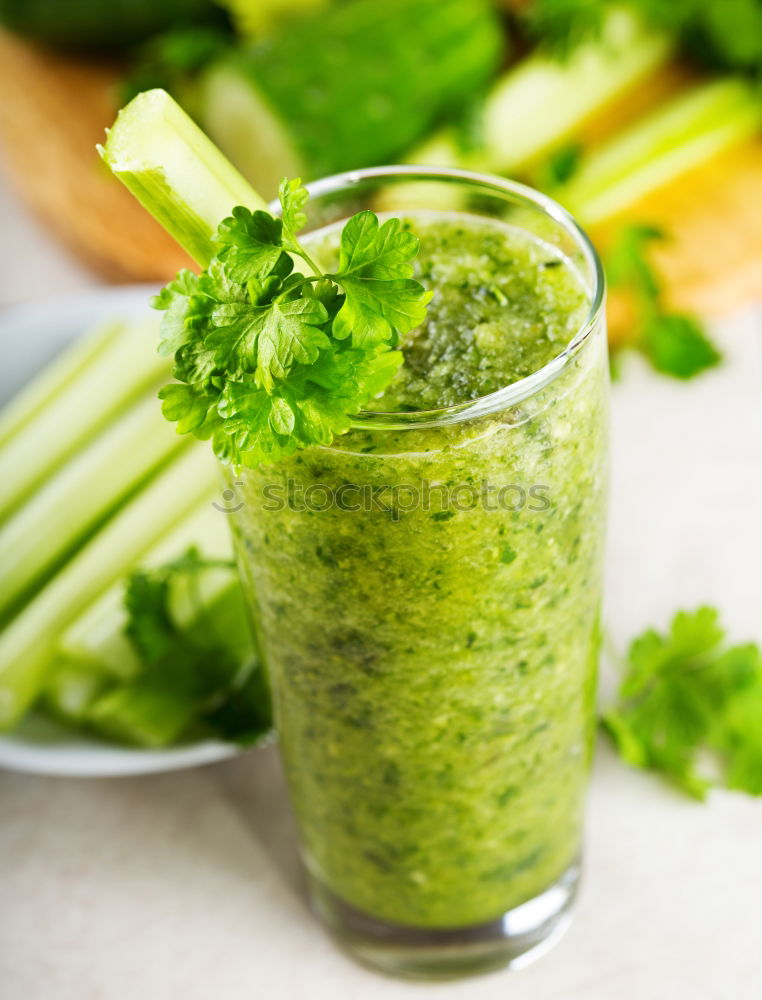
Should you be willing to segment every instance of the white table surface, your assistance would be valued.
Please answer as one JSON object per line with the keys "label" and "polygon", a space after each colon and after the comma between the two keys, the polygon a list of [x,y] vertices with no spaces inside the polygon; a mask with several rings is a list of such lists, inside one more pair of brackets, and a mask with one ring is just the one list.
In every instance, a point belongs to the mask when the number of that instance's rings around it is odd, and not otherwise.
{"label": "white table surface", "polygon": [[[648,775],[627,770],[603,743],[599,749],[590,796],[585,880],[574,923],[557,948],[528,969],[433,987],[396,982],[358,968],[332,946],[305,908],[282,777],[274,751],[256,751],[226,764],[165,776],[110,780],[43,779],[0,772],[0,999],[5,1000],[350,1000],[452,1000],[757,1000],[762,994],[762,800],[716,792],[706,806],[685,799]],[[620,648],[644,626],[665,624],[674,608],[716,603],[734,638],[762,640],[762,526],[762,343],[758,312],[751,311],[717,331],[730,356],[724,367],[688,386],[658,378],[634,363],[614,390],[614,461],[606,618],[612,641]],[[0,184],[0,304],[91,287],[97,280],[50,240]],[[604,691],[613,683],[610,671],[604,673]]]}

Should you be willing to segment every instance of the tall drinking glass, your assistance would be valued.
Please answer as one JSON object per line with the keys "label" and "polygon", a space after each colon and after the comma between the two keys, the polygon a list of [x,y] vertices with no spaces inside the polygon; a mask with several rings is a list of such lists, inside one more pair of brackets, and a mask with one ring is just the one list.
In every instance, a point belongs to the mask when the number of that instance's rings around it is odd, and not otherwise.
{"label": "tall drinking glass", "polygon": [[567,345],[537,370],[484,396],[434,410],[359,413],[350,432],[328,447],[311,447],[273,465],[237,473],[235,489],[242,507],[233,518],[237,555],[260,652],[270,678],[277,729],[314,909],[343,945],[364,962],[400,975],[441,978],[517,963],[553,940],[565,926],[578,882],[584,798],[592,742],[606,484],[608,375],[601,266],[586,236],[560,206],[528,188],[497,178],[444,169],[390,167],[352,172],[312,183],[307,243],[318,248],[330,241],[331,225],[364,207],[382,207],[398,217],[462,221],[463,253],[474,295],[481,294],[478,234],[486,222],[523,235],[546,258],[550,301],[556,268],[571,268],[585,307]]}

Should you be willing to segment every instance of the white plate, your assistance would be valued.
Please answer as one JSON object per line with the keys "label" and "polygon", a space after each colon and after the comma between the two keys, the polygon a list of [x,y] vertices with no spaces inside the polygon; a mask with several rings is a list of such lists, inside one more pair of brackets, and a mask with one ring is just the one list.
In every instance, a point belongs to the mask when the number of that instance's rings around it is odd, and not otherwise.
{"label": "white plate", "polygon": [[[219,741],[205,741],[165,750],[147,750],[126,748],[77,734],[33,714],[12,733],[0,736],[0,768],[42,775],[78,777],[124,776],[181,769],[218,761],[239,754],[240,747]],[[153,285],[101,289],[76,296],[8,308],[0,316],[0,407],[34,375],[69,343],[88,329],[111,317],[138,317],[149,313],[148,298],[157,290]]]}

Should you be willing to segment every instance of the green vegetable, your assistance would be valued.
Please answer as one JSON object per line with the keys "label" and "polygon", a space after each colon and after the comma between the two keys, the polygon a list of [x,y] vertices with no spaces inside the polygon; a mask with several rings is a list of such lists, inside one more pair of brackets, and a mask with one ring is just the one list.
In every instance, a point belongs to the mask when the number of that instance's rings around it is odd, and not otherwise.
{"label": "green vegetable", "polygon": [[0,412],[0,448],[48,406],[82,374],[90,365],[99,361],[103,354],[113,345],[121,326],[115,323],[109,323],[78,339],[35,376]]}
{"label": "green vegetable", "polygon": [[[710,66],[736,71],[759,70],[762,66],[762,7],[757,0],[665,0],[629,0],[628,6],[642,16],[652,29],[668,32],[677,39],[687,53]],[[533,0],[528,9],[526,21],[533,35],[562,57],[582,41],[598,34],[609,10],[618,5],[616,0]]]}
{"label": "green vegetable", "polygon": [[[125,601],[128,616],[126,631],[140,659],[140,671],[134,678],[96,697],[86,712],[86,722],[110,737],[145,746],[163,746],[176,742],[202,723],[227,739],[251,739],[269,729],[269,703],[266,697],[257,702],[246,701],[249,711],[227,716],[227,723],[223,729],[221,710],[227,700],[238,698],[238,694],[258,667],[254,664],[241,591],[236,582],[233,565],[203,560],[193,548],[178,559],[154,570],[133,572],[126,585]],[[172,588],[180,583],[194,590],[207,570],[217,571],[225,567],[231,584],[223,599],[206,606],[198,596],[197,618],[192,629],[180,626],[172,611]]]}
{"label": "green vegetable", "polygon": [[[11,728],[38,697],[46,682],[60,635],[67,625],[113,583],[131,569],[141,554],[165,534],[171,526],[211,492],[216,482],[216,471],[204,449],[190,448],[166,468],[115,515],[47,584],[6,627],[0,635],[0,729]],[[37,541],[41,546],[50,542],[50,532],[48,525]],[[119,450],[120,462],[129,459],[127,453]],[[156,426],[149,433],[157,436]]]}
{"label": "green vegetable", "polygon": [[222,12],[211,0],[124,0],[67,0],[62,4],[61,0],[0,0],[0,22],[12,31],[51,45],[99,53],[105,50],[122,50],[167,28],[181,24],[217,22],[225,21]]}
{"label": "green vegetable", "polygon": [[[759,795],[762,790],[762,652],[754,643],[727,647],[716,610],[704,606],[693,612],[677,612],[666,635],[649,629],[632,643],[627,660],[627,672],[620,687],[618,702],[603,715],[603,723],[624,759],[635,766],[657,770],[688,794],[702,800],[713,783]],[[702,770],[702,762],[708,755],[717,775],[714,779]]]}
{"label": "green vegetable", "polygon": [[[178,424],[178,432],[212,440],[216,455],[225,462],[250,466],[273,461],[309,444],[327,444],[350,428],[352,418],[389,380],[403,359],[395,347],[399,333],[406,333],[422,322],[430,295],[412,276],[412,259],[418,251],[418,240],[392,219],[382,223],[368,210],[352,217],[342,231],[338,272],[323,274],[302,247],[296,235],[307,219],[302,210],[308,196],[298,181],[283,181],[280,190],[282,219],[239,207],[220,224],[217,237],[218,252],[202,276],[183,271],[154,301],[164,311],[161,350],[175,355],[174,375],[180,382],[162,389],[164,416]],[[302,258],[311,274],[292,271],[295,257]]]}
{"label": "green vegetable", "polygon": [[504,37],[488,0],[356,0],[336,5],[291,23],[265,43],[224,59],[202,79],[198,106],[203,127],[260,191],[273,196],[282,175],[317,177],[352,168],[393,161],[444,117],[456,115],[488,83],[499,62]]}
{"label": "green vegetable", "polygon": [[[89,349],[89,342],[72,348],[74,358],[86,357],[89,362],[70,372],[64,384],[36,410],[0,449],[0,520],[16,509],[21,510],[33,491],[68,459],[76,453],[140,395],[146,392],[167,373],[167,364],[150,349],[156,332],[156,323],[116,323],[92,335],[93,349]],[[51,377],[46,373],[40,377],[43,384],[38,387],[36,379],[28,388],[27,400],[46,397],[45,384]],[[73,366],[73,362],[64,357],[59,363],[61,372],[66,365]]]}
{"label": "green vegetable", "polygon": [[692,168],[699,165],[721,150],[755,134],[762,124],[762,104],[759,93],[753,85],[740,78],[727,78],[694,87],[636,123],[584,158],[568,184],[556,190],[553,195],[586,224],[597,223],[616,215],[651,191],[660,187]]}
{"label": "green vegetable", "polygon": [[641,20],[625,9],[614,9],[607,16],[599,37],[585,41],[563,61],[540,51],[531,54],[505,73],[491,88],[482,111],[480,147],[463,150],[454,129],[440,133],[406,157],[407,162],[460,166],[508,174],[524,168],[542,156],[565,144],[579,124],[624,91],[634,86],[670,58],[673,48],[667,37],[644,28]]}
{"label": "green vegetable", "polygon": [[[79,545],[92,530],[121,504],[126,497],[161,467],[182,444],[162,423],[154,397],[147,397],[119,418],[65,465],[0,528],[0,563],[3,569],[0,581],[0,609],[7,610],[21,599]],[[65,428],[57,428],[57,435],[65,432]]]}
{"label": "green vegetable", "polygon": [[189,253],[202,267],[208,263],[213,252],[212,238],[219,222],[237,205],[245,205],[254,209],[265,208],[266,204],[171,97],[162,90],[152,90],[140,94],[121,110],[104,146],[97,149],[111,170],[142,204]]}
{"label": "green vegetable", "polygon": [[721,355],[708,338],[700,322],[692,316],[670,312],[663,306],[661,284],[648,258],[648,248],[653,241],[665,239],[665,234],[655,226],[638,224],[623,227],[606,259],[606,270],[611,287],[624,289],[634,296],[637,313],[638,338],[633,345],[645,355],[657,371],[679,378],[688,379],[721,362]]}
{"label": "green vegetable", "polygon": [[218,0],[222,6],[228,10],[238,33],[245,37],[259,38],[280,22],[289,20],[326,7],[333,0]]}
{"label": "green vegetable", "polygon": [[[112,679],[123,679],[137,675],[139,660],[125,633],[126,615],[123,600],[123,580],[113,585],[67,627],[57,643],[57,657],[62,663],[90,667]],[[141,568],[151,571],[172,561],[178,554],[193,546],[198,547],[206,560],[228,561],[232,559],[232,547],[229,527],[224,516],[212,504],[211,494],[199,508],[192,511],[141,558]],[[231,584],[230,573],[221,570],[215,573],[208,570],[197,579],[198,586],[190,597],[176,586],[173,593],[172,615],[184,629],[194,622],[200,604],[207,605],[224,597]]]}
{"label": "green vegetable", "polygon": [[[228,739],[249,740],[259,736],[270,706],[266,693],[252,700],[253,652],[240,588],[233,564],[229,525],[208,499],[140,558],[140,570],[114,584],[69,627],[57,643],[56,658],[45,687],[44,707],[59,720],[76,728],[95,729],[108,736],[147,746],[165,745],[180,738],[203,719],[204,729]],[[236,709],[224,706],[226,699],[235,699]],[[166,689],[170,678],[176,687]]]}

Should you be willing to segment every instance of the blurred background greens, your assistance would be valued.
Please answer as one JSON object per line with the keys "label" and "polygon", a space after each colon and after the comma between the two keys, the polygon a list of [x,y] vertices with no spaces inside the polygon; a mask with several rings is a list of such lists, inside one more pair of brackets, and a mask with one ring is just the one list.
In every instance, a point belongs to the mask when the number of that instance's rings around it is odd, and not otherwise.
{"label": "blurred background greens", "polygon": [[55,0],[0,0],[0,18],[6,29],[0,41],[0,132],[6,164],[20,191],[73,249],[106,275],[122,280],[164,280],[185,262],[177,249],[99,167],[93,149],[119,105],[140,90],[160,85],[171,91],[261,192],[271,196],[283,174],[307,179],[368,164],[409,162],[459,166],[517,177],[552,194],[581,219],[612,263],[611,339],[636,345],[661,371],[687,378],[716,361],[695,316],[725,312],[754,296],[761,253],[762,154],[759,78],[762,61],[762,5],[756,0],[630,0],[279,0],[111,0],[70,0],[64,7]]}
{"label": "blurred background greens", "polygon": [[[264,196],[273,196],[282,175],[309,179],[357,167],[396,162],[464,167],[517,178],[552,194],[588,228],[608,267],[611,345],[637,350],[662,374],[688,380],[721,362],[702,323],[758,297],[762,247],[762,103],[762,4],[755,0],[397,0],[162,0],[0,0],[0,139],[2,160],[18,192],[66,245],[103,277],[124,281],[165,281],[190,261],[104,168],[94,150],[120,106],[137,92],[159,86],[170,91]],[[69,725],[128,743],[158,747],[204,735],[251,743],[269,728],[267,700],[249,643],[225,524],[210,509],[217,477],[209,457],[174,436],[160,416],[154,393],[167,365],[154,355],[155,323],[144,327],[111,323],[68,350],[4,411],[0,423],[0,628],[0,671],[19,682],[18,706],[0,705],[0,729],[14,724],[32,703]],[[216,629],[222,608],[233,616]],[[186,508],[177,509],[178,481]]]}

